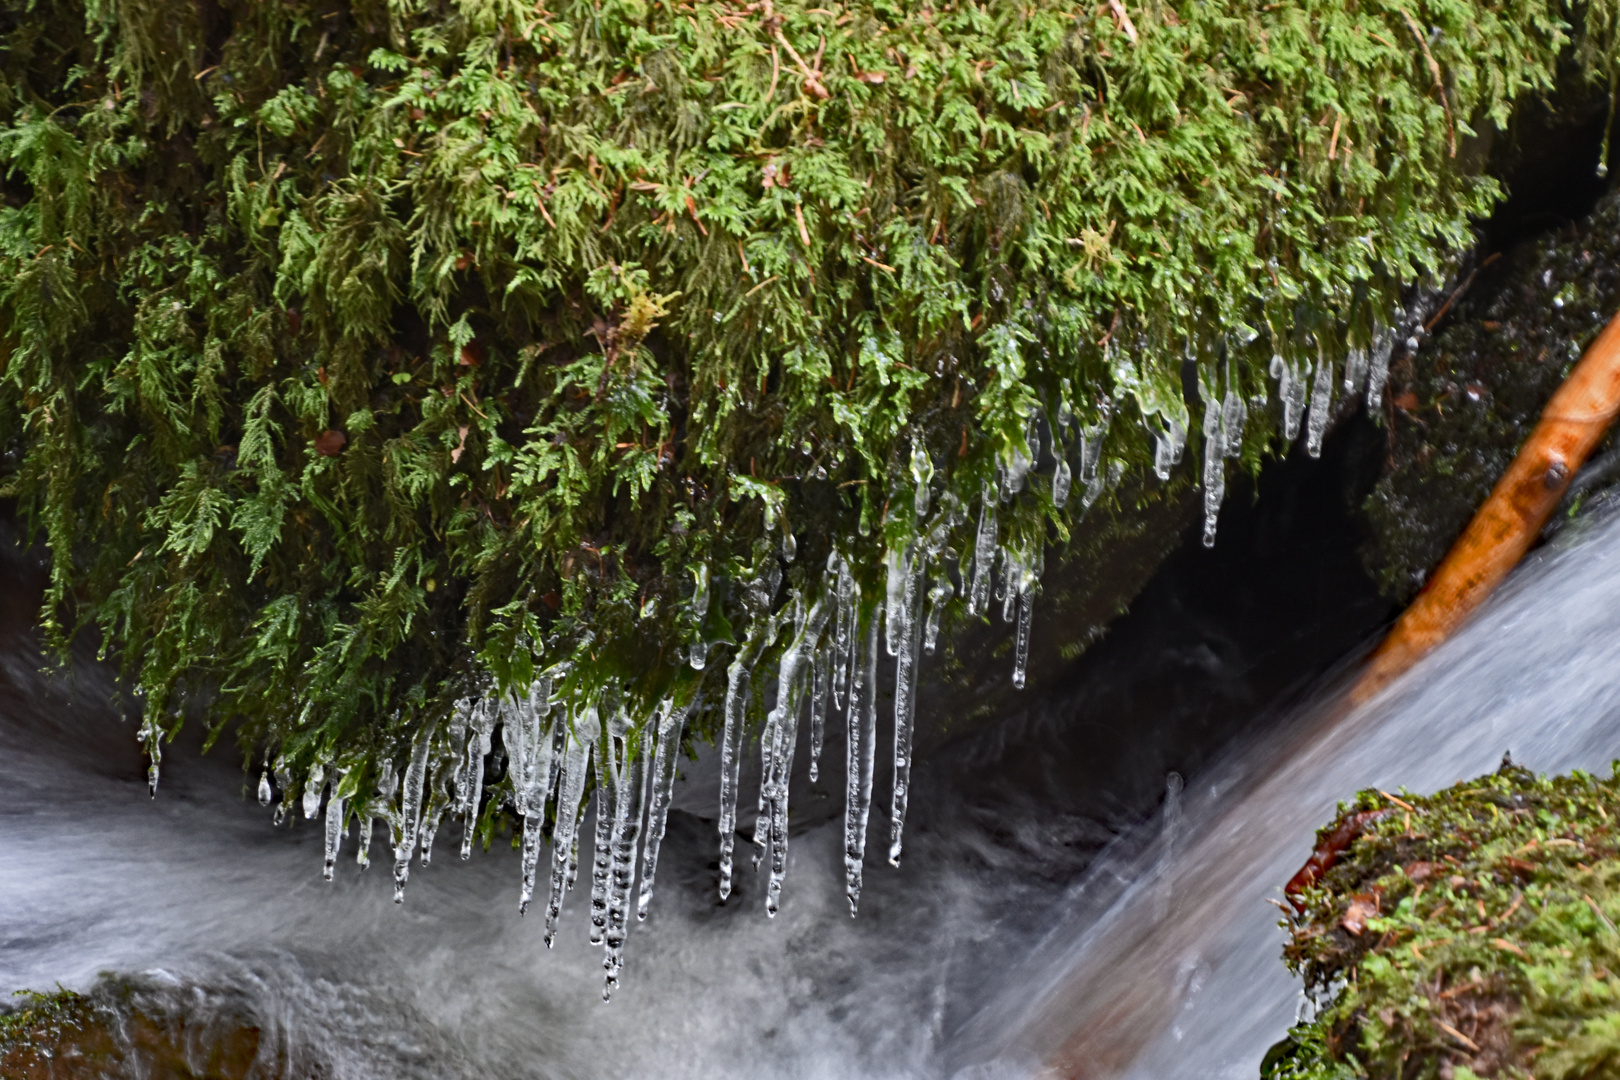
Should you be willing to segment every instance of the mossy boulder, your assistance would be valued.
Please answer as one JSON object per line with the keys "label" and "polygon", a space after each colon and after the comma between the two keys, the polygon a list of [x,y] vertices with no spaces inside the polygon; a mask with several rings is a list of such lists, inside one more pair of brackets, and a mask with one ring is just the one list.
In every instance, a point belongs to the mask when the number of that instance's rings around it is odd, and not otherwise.
{"label": "mossy boulder", "polygon": [[[791,644],[783,613],[823,596],[841,565],[875,611],[898,568],[912,567],[947,630],[983,624],[989,580],[1028,591],[1045,563],[1074,562],[1050,588],[1071,632],[1036,635],[1051,656],[1066,659],[1131,594],[1181,521],[1218,507],[1227,469],[1252,470],[1351,391],[1388,355],[1385,332],[1416,282],[1439,285],[1502,189],[1485,171],[1485,137],[1566,70],[1607,85],[1615,49],[1608,3],[1119,3],[1084,9],[1058,3],[518,3],[508,0],[0,3],[0,432],[6,492],[52,553],[45,626],[60,647],[81,632],[100,636],[138,692],[151,757],[187,714],[277,762],[288,807],[309,776],[342,774],[362,793],[425,732],[445,759],[458,701],[527,693],[542,673],[571,712],[624,713],[637,731],[665,696],[703,701],[689,730],[712,737],[721,721],[717,672],[742,655],[771,666]],[[1259,423],[1278,376],[1291,421]],[[1119,559],[1118,587],[1087,577],[1091,559]],[[770,694],[755,694],[747,723],[762,722]],[[968,663],[952,686],[985,684]]]}
{"label": "mossy boulder", "polygon": [[1356,834],[1333,866],[1293,894],[1284,958],[1316,1000],[1317,1014],[1271,1051],[1261,1071],[1266,1080],[1529,1078],[1568,1080],[1616,1075],[1620,1059],[1620,776],[1540,777],[1506,762],[1499,771],[1429,796],[1365,791],[1319,834],[1320,852],[1335,847],[1335,834]]}

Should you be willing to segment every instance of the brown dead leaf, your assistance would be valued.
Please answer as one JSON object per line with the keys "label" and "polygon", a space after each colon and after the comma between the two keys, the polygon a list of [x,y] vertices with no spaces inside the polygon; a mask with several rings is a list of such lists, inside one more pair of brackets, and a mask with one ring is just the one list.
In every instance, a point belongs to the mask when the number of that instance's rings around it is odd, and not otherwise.
{"label": "brown dead leaf", "polygon": [[1366,929],[1366,920],[1379,914],[1379,897],[1374,893],[1354,894],[1350,903],[1339,925],[1353,936],[1360,936]]}

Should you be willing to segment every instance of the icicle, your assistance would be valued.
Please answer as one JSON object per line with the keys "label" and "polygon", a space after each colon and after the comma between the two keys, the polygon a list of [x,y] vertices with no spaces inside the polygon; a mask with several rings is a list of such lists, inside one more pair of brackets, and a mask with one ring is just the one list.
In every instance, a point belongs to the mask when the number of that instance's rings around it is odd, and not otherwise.
{"label": "icicle", "polygon": [[1306,447],[1308,455],[1314,459],[1320,456],[1324,436],[1330,419],[1333,388],[1333,363],[1324,353],[1318,356],[1316,376],[1311,397],[1307,427]]}
{"label": "icicle", "polygon": [[890,547],[886,557],[886,650],[889,656],[897,656],[905,629],[902,613],[906,590],[911,574],[912,549],[914,545],[909,541],[900,547]]}
{"label": "icicle", "polygon": [[1347,348],[1343,384],[1343,390],[1347,397],[1363,391],[1368,369],[1368,356],[1366,350],[1358,346],[1352,346]]}
{"label": "icicle", "polygon": [[1247,417],[1247,407],[1241,395],[1232,384],[1228,375],[1228,389],[1223,403],[1221,422],[1225,458],[1234,459],[1241,457],[1243,441],[1243,432]]}
{"label": "icicle", "polygon": [[443,814],[459,806],[459,789],[461,782],[462,762],[456,759],[462,758],[470,709],[466,701],[461,701],[452,709],[446,742],[448,753],[435,757],[431,793],[419,833],[419,848],[423,867],[430,865],[433,845]]}
{"label": "icicle", "polygon": [[762,742],[773,743],[768,766],[762,772],[762,796],[767,804],[771,863],[766,899],[767,916],[774,917],[778,909],[785,872],[788,843],[787,826],[789,791],[805,677],[809,669],[809,651],[820,636],[830,614],[826,598],[817,601],[799,622],[794,639],[784,653],[779,669],[776,705],[771,712]]}
{"label": "icicle", "polygon": [[1072,482],[1070,467],[1067,461],[1060,458],[1054,472],[1052,494],[1053,503],[1056,508],[1061,509],[1065,506],[1069,496]]}
{"label": "icicle", "polygon": [[845,700],[849,683],[849,669],[854,648],[853,641],[859,635],[856,625],[859,590],[847,561],[835,551],[829,558],[828,571],[833,571],[833,560],[837,561],[836,595],[837,611],[835,616],[832,685],[833,702],[841,709]]}
{"label": "icicle", "polygon": [[418,848],[422,865],[426,868],[431,862],[432,848],[443,813],[449,807],[451,800],[448,788],[449,777],[445,768],[439,766],[435,768],[430,786],[431,795],[428,800],[418,832]]}
{"label": "icicle", "polygon": [[1082,502],[1082,514],[1089,510],[1102,493],[1107,482],[1099,466],[1112,411],[1105,402],[1100,423],[1083,431],[1080,454],[1080,470],[1079,479],[1085,486]]}
{"label": "icicle", "polygon": [[909,799],[909,779],[917,681],[921,642],[921,606],[925,575],[924,560],[919,559],[915,570],[907,580],[902,616],[903,622],[902,647],[896,667],[894,714],[894,778],[891,807],[891,832],[889,858],[890,864],[898,867],[901,853],[903,830]]}
{"label": "icicle", "polygon": [[1224,465],[1226,435],[1223,429],[1223,411],[1214,401],[1206,403],[1204,419],[1205,452],[1203,474],[1204,516],[1203,542],[1205,547],[1214,547],[1218,518],[1225,492]]}
{"label": "icicle", "polygon": [[742,654],[728,666],[728,687],[723,709],[724,721],[721,749],[721,777],[719,831],[720,840],[719,897],[723,902],[730,894],[732,882],[732,863],[735,834],[741,749],[745,713],[750,691],[751,671]]}
{"label": "icicle", "polygon": [[519,909],[520,916],[525,915],[533,894],[541,845],[544,820],[543,812],[523,815],[523,824],[521,869],[522,881],[520,892]]}
{"label": "icicle", "polygon": [[1159,480],[1164,481],[1169,479],[1173,463],[1174,451],[1168,430],[1162,431],[1154,431],[1149,429],[1154,439],[1154,471]]}
{"label": "icicle", "polygon": [[876,710],[875,684],[880,641],[882,610],[878,609],[871,614],[864,647],[864,664],[858,664],[852,676],[849,706],[845,716],[848,728],[846,774],[845,849],[846,893],[850,903],[852,917],[856,914],[862,886],[863,866],[875,760]]}
{"label": "icicle", "polygon": [[831,649],[825,645],[815,651],[812,666],[812,680],[810,738],[808,776],[812,784],[819,779],[819,762],[823,746],[826,714],[828,706],[832,662]]}
{"label": "icicle", "polygon": [[[798,668],[794,648],[789,647],[778,662],[779,690],[775,705],[768,714],[760,739],[761,783],[756,808],[756,819],[753,841],[755,848],[752,861],[753,868],[757,871],[765,855],[770,830],[771,810],[771,782],[780,748],[780,729],[784,721],[787,699],[781,691],[784,686],[797,688],[796,678],[785,684],[781,681],[788,676],[796,676]],[[795,592],[789,607],[794,625],[793,641],[796,646],[802,638],[807,621],[801,594]],[[824,605],[817,603],[815,610],[818,614]],[[797,714],[795,710],[793,720],[796,726]]]}
{"label": "icicle", "polygon": [[[629,895],[634,879],[643,812],[642,797],[644,790],[643,778],[646,767],[646,752],[631,756],[626,742],[614,817],[612,837],[612,862],[605,937],[606,953],[604,960],[605,977],[603,1000],[609,1000],[618,983],[622,966],[623,948],[628,929]],[[656,729],[656,723],[648,725],[646,735],[650,740]]]}
{"label": "icicle", "polygon": [[921,439],[914,439],[911,460],[911,472],[915,484],[914,503],[914,515],[919,522],[926,516],[930,503],[930,485],[934,470],[931,460]]}
{"label": "icicle", "polygon": [[[552,874],[546,922],[545,943],[549,949],[553,945],[564,894],[571,882],[570,866],[575,852],[577,831],[582,814],[580,804],[587,775],[590,769],[590,744],[581,739],[571,725],[564,724],[564,752],[559,772],[559,789],[552,844]],[[581,727],[589,729],[598,724],[597,712],[592,706],[579,719]]]}
{"label": "icicle", "polygon": [[527,799],[533,771],[534,718],[524,702],[514,702],[503,695],[497,707],[499,713],[503,745],[506,752],[508,776],[511,782],[511,800],[513,809],[521,817],[527,814]]}
{"label": "icicle", "polygon": [[1035,579],[1035,574],[1031,557],[1018,559],[1016,565],[1017,577],[1015,581],[1018,605],[1013,682],[1016,689],[1023,689],[1025,685],[1030,643]]}
{"label": "icicle", "polygon": [[1366,394],[1366,403],[1369,410],[1377,410],[1381,405],[1383,392],[1388,379],[1395,338],[1393,329],[1385,327],[1380,329],[1375,333],[1369,355],[1369,370]]}
{"label": "icicle", "polygon": [[1007,502],[1022,490],[1028,473],[1033,464],[1028,432],[1022,446],[1014,444],[1010,459],[1004,463],[1001,472],[1001,482],[1000,501]]}
{"label": "icicle", "polygon": [[457,785],[458,809],[463,816],[464,830],[460,856],[463,861],[470,858],[481,802],[484,760],[491,753],[495,711],[484,702],[478,702],[472,708],[462,776]]}
{"label": "icicle", "polygon": [[1292,444],[1298,436],[1302,420],[1305,413],[1307,389],[1306,381],[1313,369],[1307,364],[1302,372],[1292,361],[1285,366],[1285,377],[1279,384],[1279,394],[1283,404],[1283,436],[1286,443]]}
{"label": "icicle", "polygon": [[1164,420],[1167,431],[1171,457],[1171,465],[1179,464],[1182,458],[1187,436],[1187,431],[1181,422],[1173,417],[1165,417]]}
{"label": "icicle", "polygon": [[1082,434],[1080,478],[1081,482],[1089,485],[1096,479],[1098,472],[1098,465],[1106,434],[1106,420],[1103,424],[1088,429]]}
{"label": "icicle", "polygon": [[948,576],[942,575],[928,594],[929,605],[924,633],[923,647],[926,654],[931,655],[935,652],[943,609],[955,593]]}
{"label": "icicle", "polygon": [[591,925],[589,940],[594,945],[603,944],[606,927],[612,858],[612,838],[621,797],[623,761],[616,744],[625,727],[622,710],[615,710],[610,730],[597,736],[595,822],[592,866]]}
{"label": "icicle", "polygon": [[257,794],[260,806],[269,806],[273,799],[273,793],[268,765],[262,770]]}
{"label": "icicle", "polygon": [[667,701],[661,708],[654,762],[650,772],[652,793],[648,811],[647,837],[644,846],[637,909],[637,920],[646,920],[653,893],[654,880],[661,843],[665,834],[683,728],[692,703],[674,708]]}
{"label": "icicle", "polygon": [[362,800],[358,816],[359,844],[356,860],[362,870],[369,866],[369,849],[375,828],[375,821],[380,818],[386,822],[397,815],[391,810],[391,802],[398,785],[398,780],[392,760],[383,761],[374,788],[373,798],[368,802]]}
{"label": "icicle", "polygon": [[149,758],[148,777],[149,797],[155,798],[160,778],[161,752],[161,731],[149,718],[143,722],[139,732],[139,737],[144,743]]}
{"label": "icicle", "polygon": [[346,828],[346,799],[337,794],[344,770],[334,770],[332,794],[328,800],[325,815],[325,844],[323,878],[328,881],[333,880],[337,860]]}
{"label": "icicle", "polygon": [[551,726],[543,722],[551,711],[550,693],[551,679],[544,676],[532,685],[520,716],[521,771],[517,767],[515,757],[512,776],[516,807],[523,819],[522,856],[522,878],[519,907],[520,916],[525,914],[533,895],[540,852],[546,808],[556,776],[556,740]]}
{"label": "icicle", "polygon": [[689,663],[694,670],[703,671],[706,665],[708,645],[702,634],[702,628],[710,603],[710,574],[708,564],[702,563],[693,568],[695,589],[691,604],[691,611],[698,635],[691,644],[689,652]]}
{"label": "icicle", "polygon": [[412,752],[403,781],[399,822],[395,832],[395,903],[403,903],[404,884],[408,881],[409,865],[414,855],[428,758],[436,723],[430,723],[419,731],[412,746]]}
{"label": "icicle", "polygon": [[1003,623],[1009,624],[1013,622],[1016,605],[1016,592],[1012,586],[1016,573],[1014,554],[1008,549],[1003,548],[1000,552],[1001,577],[994,597],[1002,606],[1001,614]]}
{"label": "icicle", "polygon": [[986,487],[982,498],[981,513],[975,542],[973,576],[968,608],[970,614],[982,614],[988,607],[992,581],[993,560],[996,553],[998,537],[995,496],[992,489]]}

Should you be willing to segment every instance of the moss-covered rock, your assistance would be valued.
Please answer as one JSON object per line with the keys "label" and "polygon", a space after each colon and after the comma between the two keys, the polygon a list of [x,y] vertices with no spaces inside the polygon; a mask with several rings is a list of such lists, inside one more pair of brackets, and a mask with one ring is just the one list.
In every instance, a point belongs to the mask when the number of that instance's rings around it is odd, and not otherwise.
{"label": "moss-covered rock", "polygon": [[[529,691],[542,671],[571,715],[626,716],[636,733],[661,698],[702,698],[692,731],[714,735],[730,663],[774,663],[842,566],[872,612],[896,584],[890,612],[915,633],[929,603],[949,627],[984,619],[991,582],[1027,593],[1046,561],[1076,555],[1063,604],[1079,628],[1041,644],[1063,659],[1134,589],[1189,507],[1194,472],[1214,508],[1228,468],[1253,468],[1383,357],[1381,330],[1412,283],[1440,279],[1501,193],[1477,136],[1507,123],[1516,102],[1551,88],[1560,64],[1607,82],[1615,43],[1608,2],[1186,2],[1077,8],[1059,3],[517,3],[513,0],[8,2],[0,3],[0,423],[8,492],[53,553],[46,624],[61,645],[80,629],[98,630],[142,695],[152,758],[189,706],[278,762],[286,806],[330,774],[354,797],[393,777],[419,735],[436,779],[451,758],[456,701]],[[1147,529],[1115,587],[1098,588],[1087,566]],[[1276,375],[1289,392],[1288,437],[1257,416]],[[1177,470],[1187,436],[1203,429],[1206,461]],[[753,694],[744,722],[763,721],[770,691]],[[952,687],[985,682],[964,666]]]}
{"label": "moss-covered rock", "polygon": [[1357,834],[1336,864],[1292,894],[1298,912],[1289,916],[1285,959],[1317,1001],[1319,1012],[1269,1053],[1261,1075],[1272,1080],[1505,1077],[1565,1080],[1611,1076],[1620,1065],[1620,876],[1620,776],[1539,777],[1505,762],[1500,771],[1426,797],[1365,791],[1319,834],[1322,852],[1334,846],[1335,832]]}

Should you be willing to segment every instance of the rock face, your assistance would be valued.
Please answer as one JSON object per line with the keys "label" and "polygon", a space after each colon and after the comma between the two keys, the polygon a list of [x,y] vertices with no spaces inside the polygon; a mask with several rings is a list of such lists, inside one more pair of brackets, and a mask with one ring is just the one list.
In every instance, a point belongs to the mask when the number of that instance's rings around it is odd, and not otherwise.
{"label": "rock face", "polygon": [[[1476,260],[1462,275],[1449,308],[1434,324],[1435,337],[1394,364],[1383,419],[1389,438],[1385,474],[1363,504],[1374,536],[1366,552],[1368,567],[1389,594],[1403,601],[1415,593],[1493,485],[1539,417],[1541,409],[1595,335],[1620,308],[1620,199],[1610,194],[1584,219]],[[1615,468],[1602,450],[1578,479],[1569,508]]]}

